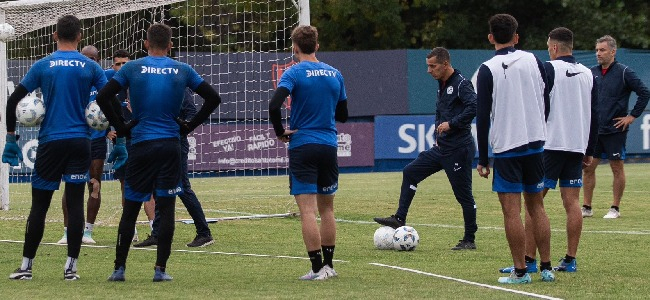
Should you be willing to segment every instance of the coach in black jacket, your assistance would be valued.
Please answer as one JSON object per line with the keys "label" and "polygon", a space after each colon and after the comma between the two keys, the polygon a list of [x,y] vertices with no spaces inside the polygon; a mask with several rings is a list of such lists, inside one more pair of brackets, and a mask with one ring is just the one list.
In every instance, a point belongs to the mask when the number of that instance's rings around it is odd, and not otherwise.
{"label": "coach in black jacket", "polygon": [[[613,173],[613,202],[608,212],[603,218],[612,219],[620,217],[619,207],[625,187],[624,161],[625,157],[625,146],[629,125],[642,114],[650,98],[650,91],[637,76],[635,72],[625,65],[619,63],[615,60],[616,48],[616,40],[610,36],[606,35],[598,39],[596,45],[597,66],[591,68],[598,88],[599,135],[597,144],[594,153],[594,162],[583,170],[584,196],[582,212],[583,217],[591,217],[593,214],[591,205],[595,183],[595,170],[602,158],[608,159]],[[628,102],[632,90],[639,96],[632,110],[628,115]]]}
{"label": "coach in black jacket", "polygon": [[386,218],[373,218],[377,223],[395,228],[405,225],[407,213],[417,188],[418,183],[440,170],[444,170],[449,180],[456,198],[462,208],[465,228],[464,237],[452,250],[476,249],[475,240],[475,232],[477,231],[475,202],[472,193],[472,163],[475,153],[475,147],[474,140],[471,134],[471,123],[476,115],[476,94],[470,81],[464,77],[451,66],[450,54],[446,49],[439,47],[433,49],[427,56],[428,73],[439,82],[438,99],[436,110],[436,129],[435,133],[436,143],[431,149],[420,153],[418,157],[404,168],[399,205],[396,214]]}

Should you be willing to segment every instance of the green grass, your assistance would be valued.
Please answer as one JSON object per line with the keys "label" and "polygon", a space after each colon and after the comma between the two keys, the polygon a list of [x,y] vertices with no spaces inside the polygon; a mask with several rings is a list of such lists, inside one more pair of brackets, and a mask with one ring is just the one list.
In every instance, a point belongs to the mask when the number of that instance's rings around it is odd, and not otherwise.
{"label": "green grass", "polygon": [[[0,296],[5,299],[14,295],[39,299],[65,298],[124,299],[199,299],[222,298],[255,299],[288,299],[333,297],[344,299],[518,299],[524,295],[369,264],[394,265],[497,287],[497,269],[512,264],[503,229],[503,220],[496,194],[490,191],[491,180],[474,177],[474,193],[478,207],[477,251],[449,251],[462,236],[462,214],[444,174],[436,174],[421,183],[411,208],[408,223],[418,230],[422,242],[414,252],[376,250],[373,246],[373,233],[378,226],[372,222],[372,217],[392,215],[396,208],[402,173],[385,173],[341,174],[335,205],[338,227],[336,258],[343,261],[334,263],[339,277],[323,282],[303,282],[296,279],[309,270],[298,218],[225,221],[211,225],[216,243],[197,252],[172,252],[167,271],[175,278],[172,282],[151,283],[156,251],[132,249],[127,264],[127,281],[123,283],[105,282],[113,266],[116,228],[121,212],[116,182],[105,182],[102,205],[94,238],[102,248],[82,247],[79,263],[80,282],[63,282],[62,275],[66,254],[66,247],[46,244],[40,246],[34,265],[34,280],[23,282],[0,279]],[[648,245],[650,238],[650,203],[647,199],[647,179],[650,175],[647,164],[628,164],[626,192],[621,207],[622,218],[614,220],[601,219],[611,203],[611,172],[607,165],[600,165],[594,203],[595,217],[584,219],[584,230],[578,254],[579,272],[572,274],[559,273],[555,283],[542,283],[536,274],[532,285],[500,287],[559,298],[582,299],[634,299],[646,297],[650,292]],[[192,181],[209,217],[233,216],[232,212],[276,213],[296,209],[288,192],[286,175],[277,177],[203,178]],[[11,184],[11,211],[0,211],[0,240],[24,241],[24,228],[30,205],[29,184]],[[564,213],[558,191],[550,191],[545,204],[551,221],[553,265],[565,252]],[[23,243],[0,242],[0,276],[6,276],[19,266]],[[62,231],[60,193],[56,192],[51,206],[43,243],[54,243],[60,238]],[[192,240],[195,234],[193,226],[177,223],[173,250],[191,250],[183,245]],[[181,203],[177,200],[177,218],[189,218]],[[149,230],[142,223],[138,228],[142,239]],[[226,255],[222,253],[262,254],[267,256]]]}

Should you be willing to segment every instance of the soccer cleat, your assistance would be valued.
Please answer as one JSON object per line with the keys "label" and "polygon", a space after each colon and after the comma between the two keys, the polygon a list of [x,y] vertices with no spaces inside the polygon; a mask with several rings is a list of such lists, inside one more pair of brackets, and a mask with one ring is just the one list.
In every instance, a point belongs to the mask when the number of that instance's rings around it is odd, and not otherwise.
{"label": "soccer cleat", "polygon": [[[526,262],[527,272],[528,273],[537,273],[538,271],[537,263],[536,260],[533,260],[533,262]],[[500,273],[510,273],[514,271],[514,266],[509,267],[500,269],[499,270]]]}
{"label": "soccer cleat", "polygon": [[57,244],[67,244],[67,231],[64,231],[64,234],[62,238],[58,241],[57,240]]}
{"label": "soccer cleat", "polygon": [[621,213],[614,208],[610,208],[608,212],[603,218],[606,219],[612,219],[619,218]]}
{"label": "soccer cleat", "polygon": [[474,242],[464,240],[460,240],[458,244],[454,247],[450,249],[453,250],[471,250],[476,249],[476,246]]}
{"label": "soccer cleat", "polygon": [[523,276],[520,277],[516,276],[516,274],[513,269],[509,276],[505,277],[500,277],[498,280],[499,283],[506,284],[524,284],[531,283],[532,279],[528,273],[527,273]]}
{"label": "soccer cleat", "polygon": [[209,235],[207,236],[199,236],[197,235],[193,241],[185,245],[188,247],[204,247],[210,245],[214,243],[214,241],[213,237]]}
{"label": "soccer cleat", "polygon": [[118,269],[114,270],[112,274],[108,277],[108,281],[121,281],[121,282],[125,281],[125,268],[124,266],[120,266]]}
{"label": "soccer cleat", "polygon": [[79,280],[80,278],[76,271],[70,270],[65,270],[64,273],[64,280],[70,281]]}
{"label": "soccer cleat", "polygon": [[147,239],[139,243],[132,245],[135,247],[145,247],[157,245],[158,242],[157,237],[150,235],[148,235]]}
{"label": "soccer cleat", "polygon": [[153,278],[153,282],[171,281],[173,278],[165,272],[163,272],[159,266],[156,266],[155,269],[154,277]]}
{"label": "soccer cleat", "polygon": [[592,209],[589,209],[583,206],[581,209],[582,215],[583,218],[587,217],[591,217],[593,216],[593,212]]}
{"label": "soccer cleat", "polygon": [[395,215],[391,215],[390,217],[382,218],[377,217],[373,218],[374,221],[382,225],[392,227],[390,228],[396,229],[402,226],[406,226],[404,221],[399,221]]}
{"label": "soccer cleat", "polygon": [[550,270],[542,270],[541,273],[541,280],[544,282],[551,282],[555,281],[555,277],[554,273]]}
{"label": "soccer cleat", "polygon": [[14,271],[14,272],[10,274],[9,279],[16,280],[31,280],[32,278],[32,270],[30,269],[23,270],[19,268]]}
{"label": "soccer cleat", "polygon": [[95,240],[92,237],[92,231],[84,230],[84,233],[82,239],[82,243],[87,244],[96,244]]}
{"label": "soccer cleat", "polygon": [[328,266],[324,266],[317,272],[313,272],[313,270],[311,270],[306,274],[300,277],[299,279],[302,280],[325,280],[331,277],[337,276],[336,272],[333,272],[333,269]]}
{"label": "soccer cleat", "polygon": [[559,265],[556,267],[554,267],[554,271],[563,272],[577,272],[577,263],[576,259],[573,259],[572,262],[568,263],[565,262],[565,258],[561,258],[560,261]]}

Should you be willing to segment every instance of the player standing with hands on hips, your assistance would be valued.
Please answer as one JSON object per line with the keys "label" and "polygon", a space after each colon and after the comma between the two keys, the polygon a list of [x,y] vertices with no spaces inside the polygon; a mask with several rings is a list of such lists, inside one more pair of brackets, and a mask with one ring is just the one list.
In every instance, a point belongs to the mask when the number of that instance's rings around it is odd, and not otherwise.
{"label": "player standing with hands on hips", "polygon": [[[116,129],[118,136],[115,149],[119,155],[128,157],[125,182],[125,203],[118,230],[114,271],[108,281],[125,281],[126,261],[134,232],[134,226],[142,203],[150,200],[151,193],[155,193],[160,217],[159,239],[153,281],[156,282],[173,280],[166,272],[167,261],[170,255],[174,229],[175,197],[183,191],[180,185],[181,173],[181,163],[180,134],[186,135],[208,118],[221,101],[217,92],[188,65],[167,57],[172,45],[171,39],[172,31],[168,25],[157,23],[149,27],[145,44],[149,56],[128,63],[121,68],[97,96],[97,102],[105,113],[109,121]],[[205,101],[201,109],[191,121],[177,121],[180,112],[186,86],[198,93]],[[123,88],[129,88],[130,100],[134,120],[127,125],[122,120],[110,100]],[[125,137],[128,133],[132,136],[131,154],[127,154],[125,146]]]}
{"label": "player standing with hands on hips", "polygon": [[[335,245],[336,229],[334,214],[334,195],[338,188],[337,137],[335,121],[344,122],[348,120],[347,97],[342,75],[338,70],[318,60],[315,53],[319,49],[317,28],[306,25],[302,25],[294,29],[291,36],[293,51],[298,63],[284,72],[273,97],[269,104],[269,115],[277,138],[285,143],[291,141],[289,148],[290,194],[294,195],[300,212],[303,239],[312,265],[311,270],[299,279],[306,280],[323,280],[337,275],[332,264]],[[284,101],[291,94],[292,105],[289,129],[285,129],[281,120],[281,108]],[[321,224],[319,229],[316,218],[316,211],[320,214]]]}

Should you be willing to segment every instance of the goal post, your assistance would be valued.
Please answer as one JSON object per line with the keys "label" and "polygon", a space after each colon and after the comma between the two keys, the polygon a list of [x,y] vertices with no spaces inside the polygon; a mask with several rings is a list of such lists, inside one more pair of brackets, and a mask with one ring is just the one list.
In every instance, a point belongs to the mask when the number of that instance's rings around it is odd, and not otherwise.
{"label": "goal post", "polygon": [[[173,47],[170,56],[195,68],[200,75],[218,91],[222,98],[222,103],[205,124],[197,128],[188,138],[190,146],[188,165],[193,187],[206,210],[207,216],[226,217],[237,215],[275,215],[292,210],[288,193],[288,180],[266,179],[287,173],[288,163],[286,146],[275,139],[268,115],[268,103],[276,87],[279,76],[292,62],[290,32],[298,24],[309,24],[309,0],[272,0],[264,1],[242,0],[21,0],[0,3],[0,24],[7,23],[15,28],[15,37],[0,42],[0,78],[8,78],[0,83],[0,112],[4,118],[7,98],[35,61],[44,57],[57,49],[52,37],[57,19],[65,14],[73,14],[82,20],[82,41],[79,46],[94,45],[100,52],[100,65],[106,69],[111,67],[112,52],[122,49],[129,51],[134,59],[147,56],[143,44],[147,28],[157,21],[171,26]],[[18,143],[23,152],[24,160],[19,167],[10,167],[4,163],[0,168],[0,200],[2,210],[8,210],[10,201],[13,206],[28,211],[29,205],[14,206],[14,201],[30,202],[29,188],[37,144],[38,127],[29,128],[18,125],[17,130],[21,137]],[[116,203],[114,210],[119,210],[120,186],[112,181],[112,169],[106,164],[102,187],[102,206],[98,220],[102,218],[102,210],[111,208],[103,203]],[[222,177],[230,185],[235,178],[253,178],[251,182],[262,182],[263,190],[251,190],[245,186],[222,186]],[[0,123],[0,150],[4,148],[6,127],[3,119]],[[51,204],[55,208],[59,202],[56,192]],[[203,100],[195,95],[192,100],[200,106]],[[231,195],[235,195],[236,200],[220,199]]]}

